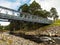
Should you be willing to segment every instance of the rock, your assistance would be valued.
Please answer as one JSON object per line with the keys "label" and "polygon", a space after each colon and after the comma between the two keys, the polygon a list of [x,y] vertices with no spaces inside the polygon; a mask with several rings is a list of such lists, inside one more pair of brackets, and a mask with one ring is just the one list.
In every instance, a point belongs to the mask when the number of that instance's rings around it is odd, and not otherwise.
{"label": "rock", "polygon": [[0,33],[0,35],[4,35],[0,37],[6,37],[4,38],[6,38],[6,40],[3,38],[2,38],[3,40],[0,44],[1,45],[50,45],[46,42],[47,43],[42,42],[44,43],[37,43],[28,39],[24,39],[23,37],[19,37],[6,33]]}
{"label": "rock", "polygon": [[44,35],[55,36],[60,36],[60,26],[51,26],[45,30],[40,32],[40,35]]}

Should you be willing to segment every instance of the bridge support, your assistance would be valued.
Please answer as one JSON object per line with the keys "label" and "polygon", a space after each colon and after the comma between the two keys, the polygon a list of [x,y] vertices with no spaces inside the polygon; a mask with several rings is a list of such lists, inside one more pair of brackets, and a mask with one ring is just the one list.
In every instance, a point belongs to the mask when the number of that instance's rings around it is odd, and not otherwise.
{"label": "bridge support", "polygon": [[10,23],[10,33],[12,33],[17,30],[35,30],[43,26],[46,26],[42,24],[29,22],[23,21],[11,20]]}
{"label": "bridge support", "polygon": [[14,32],[12,31],[15,30],[14,27],[14,21],[12,19],[10,22],[10,33]]}
{"label": "bridge support", "polygon": [[20,30],[20,21],[12,20],[10,22],[10,33],[11,33],[16,30]]}

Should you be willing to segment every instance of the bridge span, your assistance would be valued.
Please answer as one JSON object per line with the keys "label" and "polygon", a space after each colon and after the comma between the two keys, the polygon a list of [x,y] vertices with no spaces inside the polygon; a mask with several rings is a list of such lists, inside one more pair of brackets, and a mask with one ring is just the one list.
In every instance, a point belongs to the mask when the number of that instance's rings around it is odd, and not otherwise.
{"label": "bridge span", "polygon": [[46,18],[40,17],[38,16],[25,13],[22,13],[18,11],[4,7],[0,6],[0,19],[3,19],[14,20],[22,21],[33,22],[45,24],[51,24],[52,22],[53,21]]}

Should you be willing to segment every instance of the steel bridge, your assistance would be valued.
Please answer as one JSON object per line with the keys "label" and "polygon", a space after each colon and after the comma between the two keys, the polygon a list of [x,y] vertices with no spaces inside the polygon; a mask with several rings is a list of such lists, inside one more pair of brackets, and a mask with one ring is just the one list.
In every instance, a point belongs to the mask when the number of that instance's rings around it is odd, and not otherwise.
{"label": "steel bridge", "polygon": [[46,18],[40,17],[38,16],[25,13],[22,13],[18,11],[4,7],[0,6],[0,19],[3,19],[14,20],[22,21],[33,22],[45,24],[51,24],[52,22],[52,21]]}

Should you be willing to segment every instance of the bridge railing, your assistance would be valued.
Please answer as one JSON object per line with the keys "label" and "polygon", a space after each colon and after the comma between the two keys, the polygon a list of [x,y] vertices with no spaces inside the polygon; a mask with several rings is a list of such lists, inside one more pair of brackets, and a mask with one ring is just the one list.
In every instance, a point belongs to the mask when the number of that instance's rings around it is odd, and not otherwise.
{"label": "bridge railing", "polygon": [[[21,14],[24,19],[29,19],[31,21],[44,23],[52,23],[52,21],[46,18],[38,17],[40,16],[33,15],[26,13],[22,12],[24,13],[21,13]],[[25,17],[23,17],[23,16],[24,16]]]}
{"label": "bridge railing", "polygon": [[3,7],[0,6],[0,13],[2,13],[10,15],[19,16],[21,14],[19,12],[14,10]]}
{"label": "bridge railing", "polygon": [[0,18],[12,19],[17,20],[21,20],[33,22],[44,23],[51,23],[51,21],[49,19],[40,17],[35,15],[27,14],[29,13],[20,12],[10,9],[4,7],[0,7]]}

